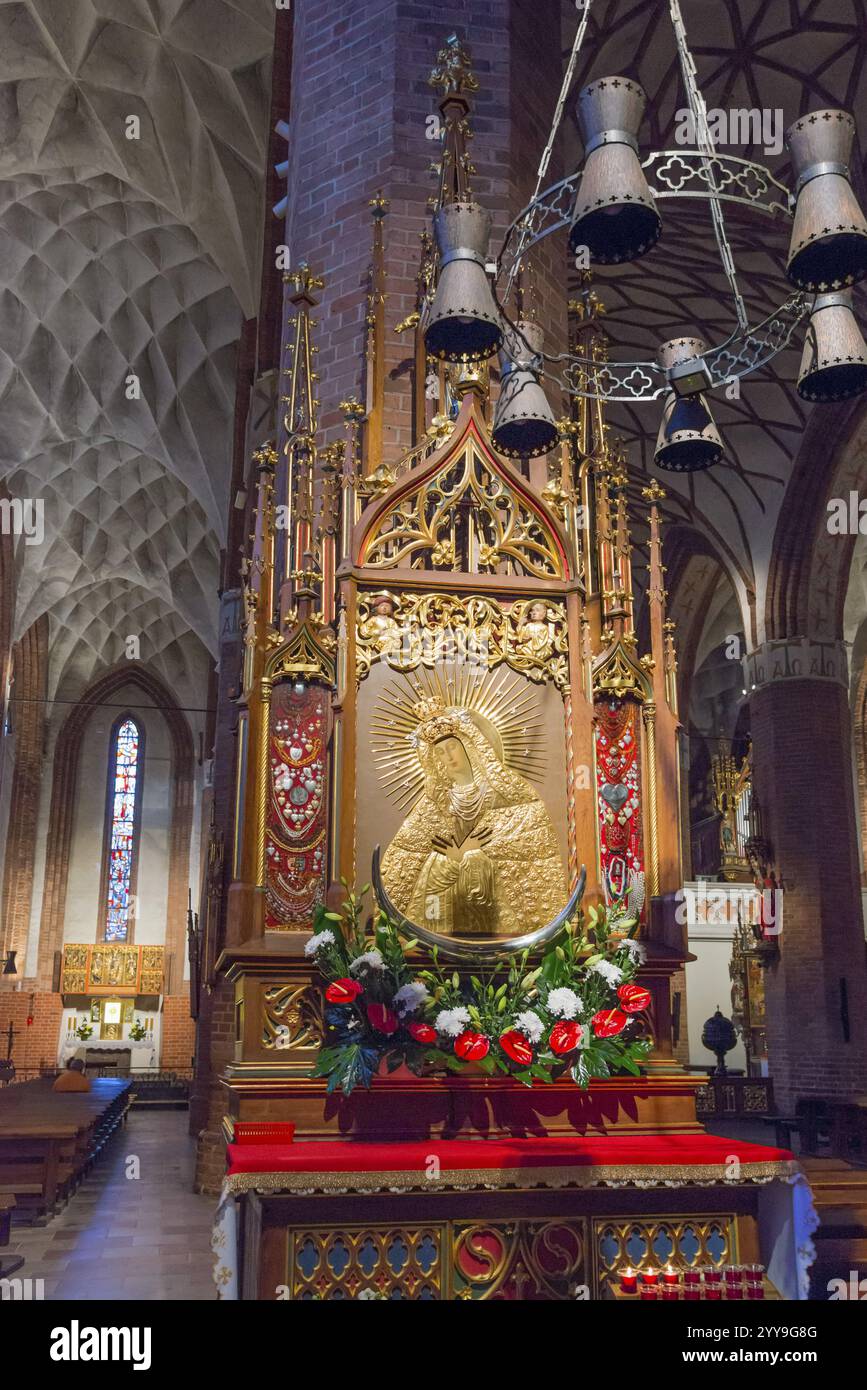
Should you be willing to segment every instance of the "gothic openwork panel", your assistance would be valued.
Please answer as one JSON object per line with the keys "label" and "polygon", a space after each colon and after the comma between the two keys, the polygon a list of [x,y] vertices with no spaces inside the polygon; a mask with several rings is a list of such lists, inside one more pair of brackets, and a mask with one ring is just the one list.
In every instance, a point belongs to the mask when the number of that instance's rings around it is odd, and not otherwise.
{"label": "gothic openwork panel", "polygon": [[519,474],[495,455],[480,428],[475,409],[466,409],[448,443],[424,465],[412,471],[376,505],[363,528],[358,558],[363,566],[384,570],[440,571],[526,577],[541,580],[562,580],[570,577],[571,566],[563,534]]}

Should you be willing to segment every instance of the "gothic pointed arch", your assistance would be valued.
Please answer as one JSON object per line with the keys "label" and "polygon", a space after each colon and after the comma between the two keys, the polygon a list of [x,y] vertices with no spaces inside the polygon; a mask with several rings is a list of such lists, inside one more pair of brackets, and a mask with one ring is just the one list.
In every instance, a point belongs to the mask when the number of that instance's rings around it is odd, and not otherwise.
{"label": "gothic pointed arch", "polygon": [[396,570],[478,573],[564,581],[575,577],[575,566],[563,528],[519,472],[493,450],[479,401],[469,392],[448,440],[427,459],[399,476],[362,514],[355,532],[353,555],[359,565],[385,573]]}
{"label": "gothic pointed arch", "polygon": [[769,568],[765,617],[768,638],[810,634],[820,640],[832,640],[840,635],[854,536],[830,536],[827,525],[829,499],[863,487],[867,471],[867,413],[859,399],[816,410],[808,423],[779,515]]}
{"label": "gothic pointed arch", "polygon": [[38,954],[38,978],[42,987],[51,989],[55,953],[62,948],[79,760],[84,733],[95,710],[132,684],[138,687],[148,703],[163,715],[169,734],[171,749],[171,796],[170,843],[165,950],[172,962],[175,987],[179,983],[185,945],[185,909],[188,880],[194,790],[193,783],[193,740],[187,719],[168,687],[149,669],[131,662],[111,669],[93,683],[69,713],[60,730],[55,748],[46,848],[46,859]]}

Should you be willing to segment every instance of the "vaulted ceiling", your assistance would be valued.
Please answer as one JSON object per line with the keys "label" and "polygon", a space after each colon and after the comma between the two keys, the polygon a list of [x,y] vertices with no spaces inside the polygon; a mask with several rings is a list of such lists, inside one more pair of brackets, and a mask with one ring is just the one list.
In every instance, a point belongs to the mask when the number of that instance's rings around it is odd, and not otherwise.
{"label": "vaulted ceiling", "polygon": [[52,646],[49,694],[73,698],[98,670],[123,658],[129,637],[138,638],[140,653],[184,699],[201,704],[205,671],[216,649],[216,597],[227,510],[236,345],[242,319],[256,314],[274,19],[273,0],[0,0],[0,472],[11,495],[44,503],[44,543],[20,546],[15,637],[43,614],[49,614]]}

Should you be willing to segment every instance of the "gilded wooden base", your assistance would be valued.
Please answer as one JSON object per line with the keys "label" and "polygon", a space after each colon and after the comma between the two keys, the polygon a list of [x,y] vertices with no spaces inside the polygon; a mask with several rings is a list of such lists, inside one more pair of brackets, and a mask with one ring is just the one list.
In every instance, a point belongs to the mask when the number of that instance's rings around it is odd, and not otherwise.
{"label": "gilded wooden base", "polygon": [[759,1258],[756,1217],[759,1189],[718,1185],[700,1189],[527,1191],[325,1196],[244,1194],[241,1200],[242,1297],[246,1300],[339,1300],[373,1296],[414,1301],[566,1300],[606,1298],[613,1275],[628,1263],[638,1269],[670,1263],[676,1268],[756,1262]]}
{"label": "gilded wooden base", "polygon": [[234,1120],[292,1120],[299,1138],[364,1138],[370,1140],[519,1135],[542,1136],[684,1133],[702,1132],[695,1110],[695,1092],[705,1079],[681,1073],[595,1082],[584,1092],[567,1080],[529,1089],[507,1078],[394,1076],[375,1080],[370,1091],[356,1091],[350,1097],[326,1096],[324,1081],[295,1075],[280,1076],[253,1065],[235,1064],[222,1080],[227,1092],[227,1114]]}

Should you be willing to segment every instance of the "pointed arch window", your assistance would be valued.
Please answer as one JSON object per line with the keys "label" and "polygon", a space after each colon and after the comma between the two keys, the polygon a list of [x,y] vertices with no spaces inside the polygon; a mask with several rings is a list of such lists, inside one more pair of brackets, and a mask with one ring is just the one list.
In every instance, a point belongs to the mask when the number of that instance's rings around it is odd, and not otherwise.
{"label": "pointed arch window", "polygon": [[115,724],[110,741],[105,835],[101,895],[101,938],[108,942],[130,942],[133,936],[134,916],[133,904],[137,866],[143,763],[143,731],[132,715],[124,715]]}

